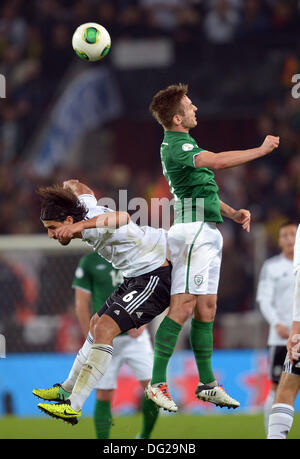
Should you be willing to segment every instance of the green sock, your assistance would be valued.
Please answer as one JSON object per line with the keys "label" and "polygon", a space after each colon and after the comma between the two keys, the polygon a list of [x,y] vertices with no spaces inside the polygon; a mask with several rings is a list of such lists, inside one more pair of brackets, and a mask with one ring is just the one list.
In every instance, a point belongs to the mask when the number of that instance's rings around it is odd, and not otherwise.
{"label": "green sock", "polygon": [[149,439],[151,435],[151,433],[155,424],[159,414],[159,409],[155,403],[151,400],[148,400],[144,397],[143,396],[142,405],[143,420],[142,429],[140,434],[140,438]]}
{"label": "green sock", "polygon": [[207,384],[215,380],[215,377],[212,368],[211,363],[211,359],[213,351],[213,322],[202,322],[192,319],[190,334],[190,338],[191,346],[193,350],[198,370],[199,375],[199,379],[203,384]]}
{"label": "green sock", "polygon": [[109,401],[101,401],[97,400],[95,405],[94,414],[94,422],[96,433],[97,439],[108,439],[110,434],[110,430],[112,423],[112,419],[111,406]]}
{"label": "green sock", "polygon": [[151,384],[161,383],[167,381],[167,367],[169,360],[173,353],[177,340],[179,334],[181,330],[182,326],[166,316],[161,323],[156,333],[154,343],[154,360]]}

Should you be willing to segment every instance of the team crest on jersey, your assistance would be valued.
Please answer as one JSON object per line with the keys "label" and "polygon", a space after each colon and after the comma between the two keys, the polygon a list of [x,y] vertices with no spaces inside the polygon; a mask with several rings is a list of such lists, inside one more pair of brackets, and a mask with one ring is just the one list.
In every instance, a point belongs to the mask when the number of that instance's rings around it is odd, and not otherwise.
{"label": "team crest on jersey", "polygon": [[182,149],[185,151],[190,151],[194,148],[193,144],[187,143],[186,143],[182,145]]}
{"label": "team crest on jersey", "polygon": [[199,287],[203,282],[203,275],[197,274],[194,277],[194,281],[196,286]]}
{"label": "team crest on jersey", "polygon": [[75,272],[75,277],[79,279],[83,277],[84,275],[84,271],[81,267],[77,267],[77,268]]}
{"label": "team crest on jersey", "polygon": [[100,264],[99,263],[96,267],[97,270],[102,270],[106,269],[106,265]]}

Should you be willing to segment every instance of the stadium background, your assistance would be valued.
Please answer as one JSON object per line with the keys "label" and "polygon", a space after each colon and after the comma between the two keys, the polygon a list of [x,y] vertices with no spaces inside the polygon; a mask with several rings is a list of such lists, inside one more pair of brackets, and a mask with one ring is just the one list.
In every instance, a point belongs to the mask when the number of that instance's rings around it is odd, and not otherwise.
{"label": "stadium background", "polygon": [[[145,198],[170,197],[167,183],[162,176],[159,153],[162,131],[149,115],[148,106],[155,91],[174,82],[187,82],[190,87],[190,96],[198,107],[199,123],[192,133],[201,146],[216,151],[257,146],[268,133],[281,136],[280,148],[268,157],[238,168],[216,173],[222,199],[236,208],[249,208],[252,214],[252,232],[245,235],[237,225],[227,221],[219,228],[225,238],[215,333],[215,369],[232,395],[241,401],[241,411],[247,413],[260,412],[269,386],[266,349],[267,327],[255,305],[255,291],[259,270],[264,259],[277,253],[277,234],[280,224],[287,219],[298,221],[300,206],[300,100],[292,97],[292,76],[300,72],[299,3],[295,0],[81,0],[72,2],[59,0],[2,1],[0,19],[0,73],[6,78],[6,97],[0,100],[0,287],[0,333],[5,336],[7,359],[0,359],[0,415],[39,416],[30,390],[35,386],[53,383],[61,379],[82,339],[74,314],[71,282],[76,264],[85,249],[76,245],[72,250],[58,250],[46,241],[39,219],[39,203],[35,195],[36,187],[76,177],[94,188],[98,197],[113,197],[118,204],[118,189],[127,189],[129,200],[136,196]],[[191,398],[196,381],[196,371],[190,351],[186,327],[170,368],[171,388],[184,413],[216,414],[216,409],[195,403]],[[78,25],[88,21],[100,22],[109,30],[112,38],[112,51],[101,63],[91,64],[78,60],[71,48],[72,33]],[[141,394],[132,390],[132,398],[128,400],[119,394],[114,406],[115,414],[127,414],[137,411]],[[122,374],[122,386],[136,387],[131,375],[125,367]],[[16,386],[16,380],[25,388],[21,396]],[[183,380],[188,382],[189,392],[183,390]],[[86,410],[88,416],[92,410],[92,398]]]}

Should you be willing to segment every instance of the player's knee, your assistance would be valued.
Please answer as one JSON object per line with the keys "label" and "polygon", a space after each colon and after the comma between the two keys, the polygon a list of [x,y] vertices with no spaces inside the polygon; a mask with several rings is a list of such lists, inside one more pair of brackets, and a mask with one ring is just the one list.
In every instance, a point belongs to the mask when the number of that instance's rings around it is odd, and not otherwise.
{"label": "player's knee", "polygon": [[110,402],[112,401],[113,393],[114,395],[114,390],[103,390],[97,389],[96,392],[96,396],[97,400],[104,402]]}
{"label": "player's knee", "polygon": [[116,322],[110,317],[104,314],[103,314],[95,324],[94,329],[94,342],[97,343],[102,343],[111,344],[113,339],[120,333],[120,329]]}
{"label": "player's knee", "polygon": [[196,303],[195,299],[194,298],[190,298],[183,301],[179,304],[173,305],[173,308],[171,304],[168,316],[172,319],[181,324],[183,324],[192,316]]}
{"label": "player's knee", "polygon": [[91,317],[90,322],[90,332],[93,337],[95,332],[94,332],[97,321],[98,323],[99,318],[98,314],[95,314]]}
{"label": "player's knee", "polygon": [[213,321],[215,317],[217,308],[216,302],[213,300],[209,300],[197,305],[197,309],[196,307],[195,312],[194,318],[197,320],[202,321]]}

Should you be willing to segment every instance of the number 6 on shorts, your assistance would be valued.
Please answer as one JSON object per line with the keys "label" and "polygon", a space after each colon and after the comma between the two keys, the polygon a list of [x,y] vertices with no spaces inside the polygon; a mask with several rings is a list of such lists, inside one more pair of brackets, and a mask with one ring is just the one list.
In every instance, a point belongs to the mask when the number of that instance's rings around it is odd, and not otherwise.
{"label": "number 6 on shorts", "polygon": [[130,292],[123,297],[122,300],[126,303],[130,302],[133,298],[134,294],[138,293],[138,292],[134,290],[135,291]]}

